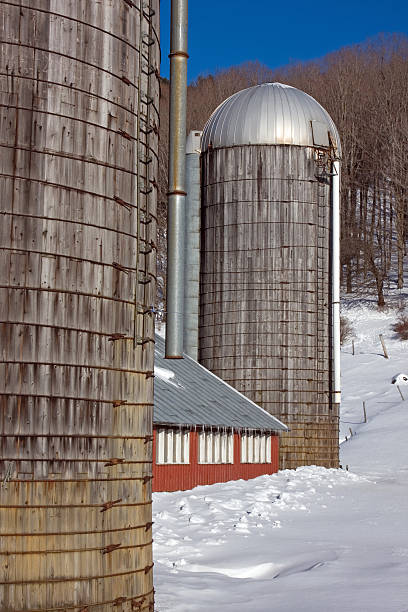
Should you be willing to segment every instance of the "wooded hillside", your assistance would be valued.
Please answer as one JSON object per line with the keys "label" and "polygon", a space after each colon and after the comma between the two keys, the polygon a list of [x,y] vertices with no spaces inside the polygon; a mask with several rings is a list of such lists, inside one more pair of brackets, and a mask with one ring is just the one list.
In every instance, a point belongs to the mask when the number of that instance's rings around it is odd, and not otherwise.
{"label": "wooded hillside", "polygon": [[[362,45],[344,48],[317,61],[295,64],[274,71],[258,63],[248,63],[198,79],[188,87],[187,130],[202,129],[212,112],[223,100],[241,89],[265,82],[277,81],[297,87],[314,97],[331,115],[339,131],[342,144],[341,245],[342,284],[346,292],[366,293],[374,287],[380,307],[385,303],[384,290],[391,277],[397,277],[399,289],[403,286],[403,264],[408,226],[407,206],[408,196],[408,37],[396,36],[380,37]],[[160,163],[159,206],[159,247],[158,270],[164,292],[165,264],[165,234],[166,212],[169,82],[162,79],[161,88]]]}

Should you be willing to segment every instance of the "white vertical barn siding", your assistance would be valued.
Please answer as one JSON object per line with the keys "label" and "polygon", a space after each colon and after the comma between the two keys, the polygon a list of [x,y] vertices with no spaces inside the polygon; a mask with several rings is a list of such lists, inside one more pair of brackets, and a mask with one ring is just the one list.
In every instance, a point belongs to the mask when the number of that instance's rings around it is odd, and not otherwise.
{"label": "white vertical barn siding", "polygon": [[234,438],[233,433],[229,433],[220,431],[201,431],[199,434],[199,445],[198,462],[205,464],[219,464],[234,463]]}
{"label": "white vertical barn siding", "polygon": [[9,611],[82,610],[151,610],[153,605],[151,508],[153,372],[153,318],[151,314],[155,293],[155,232],[158,110],[159,8],[158,0],[28,0],[0,1],[0,66],[0,208],[0,335],[2,362],[0,366],[0,481],[6,485],[0,487],[0,609]]}
{"label": "white vertical barn siding", "polygon": [[316,177],[323,169],[317,163],[317,151],[310,147],[265,145],[237,146],[206,150],[202,156],[202,250],[201,261],[199,362],[289,426],[291,431],[281,437],[281,467],[288,468],[314,463],[331,467],[338,465],[338,407],[332,403],[333,365],[331,343],[330,241],[331,223],[329,182],[319,182]]}
{"label": "white vertical barn siding", "polygon": [[271,434],[261,434],[254,432],[249,432],[241,434],[241,463],[271,463],[272,460],[271,455]]}
{"label": "white vertical barn siding", "polygon": [[170,428],[160,428],[156,430],[157,439],[156,444],[156,462],[159,464],[185,464],[189,463],[189,448],[190,432],[185,430],[177,430]]}

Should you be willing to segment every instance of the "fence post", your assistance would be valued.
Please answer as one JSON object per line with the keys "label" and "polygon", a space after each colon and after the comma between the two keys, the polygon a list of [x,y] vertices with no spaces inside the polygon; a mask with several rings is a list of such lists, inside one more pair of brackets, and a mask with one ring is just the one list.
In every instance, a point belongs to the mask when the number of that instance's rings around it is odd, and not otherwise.
{"label": "fence post", "polygon": [[384,356],[386,359],[390,359],[389,358],[388,354],[382,334],[379,334],[379,336],[382,346],[384,352]]}

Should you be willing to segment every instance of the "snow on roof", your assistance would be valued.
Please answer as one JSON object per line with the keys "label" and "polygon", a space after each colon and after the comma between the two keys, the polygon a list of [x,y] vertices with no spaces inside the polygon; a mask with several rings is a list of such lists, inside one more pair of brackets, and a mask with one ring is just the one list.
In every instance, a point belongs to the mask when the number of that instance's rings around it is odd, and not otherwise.
{"label": "snow on roof", "polygon": [[169,360],[164,358],[164,352],[165,346],[164,339],[156,334],[155,358],[154,401],[154,423],[166,424],[225,427],[287,431],[287,427],[277,419],[185,354],[183,359]]}

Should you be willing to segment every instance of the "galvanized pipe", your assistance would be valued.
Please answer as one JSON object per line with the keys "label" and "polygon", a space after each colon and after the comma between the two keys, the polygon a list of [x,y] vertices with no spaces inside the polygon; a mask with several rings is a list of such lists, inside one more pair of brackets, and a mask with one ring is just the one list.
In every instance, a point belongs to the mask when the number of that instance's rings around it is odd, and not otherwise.
{"label": "galvanized pipe", "polygon": [[199,284],[200,262],[200,147],[201,131],[194,130],[188,134],[186,149],[186,213],[185,218],[186,222],[185,235],[185,276],[184,299],[184,352],[194,360],[198,360],[198,332],[199,310]]}
{"label": "galvanized pipe", "polygon": [[170,72],[170,109],[169,132],[169,176],[167,238],[168,244],[167,253],[167,301],[166,346],[165,354],[166,358],[182,358],[183,348],[183,312],[184,290],[184,251],[185,229],[185,167],[186,133],[187,77],[187,44],[188,0],[172,0],[171,11]]}
{"label": "galvanized pipe", "polygon": [[332,289],[333,343],[333,360],[334,378],[333,401],[336,405],[341,403],[340,358],[340,162],[337,160],[333,162],[332,173]]}

